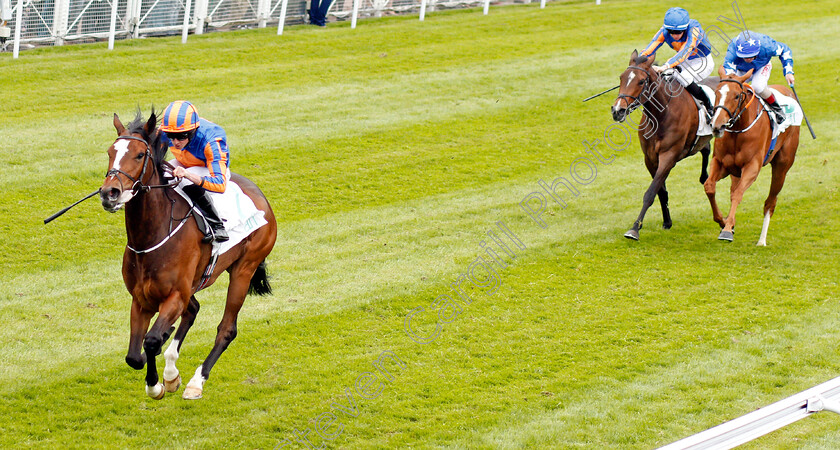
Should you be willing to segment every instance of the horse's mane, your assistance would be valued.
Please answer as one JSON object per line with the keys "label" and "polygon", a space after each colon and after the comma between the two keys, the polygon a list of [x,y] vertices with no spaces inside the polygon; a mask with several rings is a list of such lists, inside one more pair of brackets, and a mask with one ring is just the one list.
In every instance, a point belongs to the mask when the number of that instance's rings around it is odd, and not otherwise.
{"label": "horse's mane", "polygon": [[143,118],[142,113],[138,107],[135,118],[126,127],[129,132],[140,134],[144,140],[149,143],[151,150],[152,160],[159,170],[159,173],[165,173],[162,170],[162,165],[166,160],[166,155],[168,148],[162,143],[161,134],[158,130],[157,117],[153,106],[152,106],[150,118],[154,123],[152,135],[146,132],[145,127],[147,120]]}
{"label": "horse's mane", "polygon": [[647,61],[648,59],[648,57],[644,56],[638,56],[634,59],[633,63],[636,65],[638,65]]}

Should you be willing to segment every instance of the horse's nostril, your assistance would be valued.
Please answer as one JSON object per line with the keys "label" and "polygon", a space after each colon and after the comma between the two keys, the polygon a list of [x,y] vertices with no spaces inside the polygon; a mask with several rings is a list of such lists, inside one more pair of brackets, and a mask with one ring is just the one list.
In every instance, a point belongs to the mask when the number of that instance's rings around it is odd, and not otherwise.
{"label": "horse's nostril", "polygon": [[111,188],[111,189],[107,191],[107,195],[110,200],[115,200],[119,197],[121,193],[119,189],[115,188]]}

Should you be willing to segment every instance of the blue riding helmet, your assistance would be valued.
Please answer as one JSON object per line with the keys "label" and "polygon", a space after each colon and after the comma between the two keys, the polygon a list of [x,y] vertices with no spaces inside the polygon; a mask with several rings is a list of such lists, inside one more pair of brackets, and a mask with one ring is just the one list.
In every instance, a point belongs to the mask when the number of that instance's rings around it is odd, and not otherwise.
{"label": "blue riding helmet", "polygon": [[689,14],[685,9],[676,7],[674,8],[670,8],[666,13],[664,19],[664,28],[668,30],[687,30],[690,20]]}
{"label": "blue riding helmet", "polygon": [[737,57],[744,58],[756,57],[760,51],[761,45],[760,40],[750,35],[749,31],[743,31],[738,37],[736,52]]}

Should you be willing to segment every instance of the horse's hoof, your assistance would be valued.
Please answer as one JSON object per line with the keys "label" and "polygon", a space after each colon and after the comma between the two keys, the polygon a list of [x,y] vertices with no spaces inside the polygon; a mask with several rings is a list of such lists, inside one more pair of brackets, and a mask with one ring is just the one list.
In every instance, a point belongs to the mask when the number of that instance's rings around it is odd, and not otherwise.
{"label": "horse's hoof", "polygon": [[630,239],[637,241],[639,240],[639,234],[637,230],[631,229],[624,234],[624,237]]}
{"label": "horse's hoof", "polygon": [[166,392],[172,393],[177,392],[181,384],[181,378],[179,373],[174,380],[165,380],[164,378],[164,383]]}
{"label": "horse's hoof", "polygon": [[166,389],[162,383],[158,383],[153,386],[146,386],[146,391],[147,395],[153,399],[158,400],[162,399],[166,393]]}
{"label": "horse's hoof", "polygon": [[672,228],[672,223],[670,222],[666,223],[663,223],[662,229],[663,228],[664,230],[668,230]]}
{"label": "horse's hoof", "polygon": [[194,387],[187,386],[183,394],[183,399],[189,400],[193,400],[202,398],[203,389]]}
{"label": "horse's hoof", "polygon": [[734,240],[734,233],[730,231],[724,231],[726,230],[722,231],[721,232],[718,238],[718,239],[722,241],[731,242]]}

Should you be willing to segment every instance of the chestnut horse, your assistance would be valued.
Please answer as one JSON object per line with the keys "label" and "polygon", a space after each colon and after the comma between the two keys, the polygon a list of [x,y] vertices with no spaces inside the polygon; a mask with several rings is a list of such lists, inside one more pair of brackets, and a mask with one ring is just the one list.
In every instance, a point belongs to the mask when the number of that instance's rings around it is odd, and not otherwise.
{"label": "chestnut horse", "polygon": [[644,113],[639,124],[638,134],[647,169],[652,177],[652,181],[644,195],[642,209],[632,228],[623,235],[629,239],[638,240],[644,217],[657,194],[662,208],[663,229],[670,229],[672,225],[668,203],[668,194],[665,184],[666,179],[677,162],[700,151],[703,157],[701,170],[700,183],[705,182],[708,175],[706,171],[710,150],[711,135],[697,136],[699,121],[698,110],[692,96],[674,80],[668,81],[652,69],[655,54],[649,57],[639,56],[635,50],[631,55],[629,65],[620,77],[620,90],[612,109],[614,121],[623,122],[631,112],[640,106],[644,106]]}
{"label": "chestnut horse", "polygon": [[[769,162],[772,167],[770,192],[764,204],[764,220],[758,244],[765,247],[770,218],[774,212],[778,196],[784,184],[787,173],[793,164],[798,146],[800,127],[793,124],[778,136],[772,154],[768,154],[772,138],[772,117],[765,111],[753,88],[744,82],[752,76],[752,70],[741,76],[726,77],[722,66],[719,70],[721,78],[715,94],[715,112],[713,118],[713,132],[716,138],[709,176],[704,185],[712,209],[714,220],[723,228],[718,239],[731,242],[734,238],[735,214],[745,192],[757,178],[761,167]],[[731,203],[728,216],[723,219],[715,199],[716,183],[728,175],[732,177],[730,191]],[[787,96],[793,96],[791,90],[784,85],[769,86]]]}
{"label": "chestnut horse", "polygon": [[[184,339],[199,312],[199,304],[194,295],[199,288],[211,285],[224,270],[230,273],[230,280],[223,317],[218,327],[214,346],[184,390],[183,397],[189,399],[201,398],[204,384],[213,366],[237,334],[237,316],[248,292],[263,295],[271,292],[265,269],[265,259],[275,244],[277,231],[276,222],[269,203],[257,186],[245,178],[234,174],[230,177],[264,214],[267,222],[229,250],[219,256],[214,269],[206,280],[202,276],[211,260],[211,244],[202,242],[203,233],[191,218],[195,213],[185,199],[173,189],[175,182],[163,176],[168,165],[164,160],[167,149],[162,143],[156,126],[157,118],[153,109],[150,118],[144,123],[140,114],[125,128],[115,113],[113,122],[119,137],[108,149],[109,169],[100,190],[101,203],[108,212],[114,212],[124,207],[127,242],[123,257],[122,273],[125,284],[132,297],[130,317],[131,329],[126,363],[138,371],[146,365],[146,394],[158,400],[167,392],[176,392],[181,384],[179,372],[175,365]],[[180,323],[165,354],[164,384],[159,383],[155,359],[174,329],[173,325],[180,317]],[[149,325],[155,313],[159,315],[150,329]]]}

